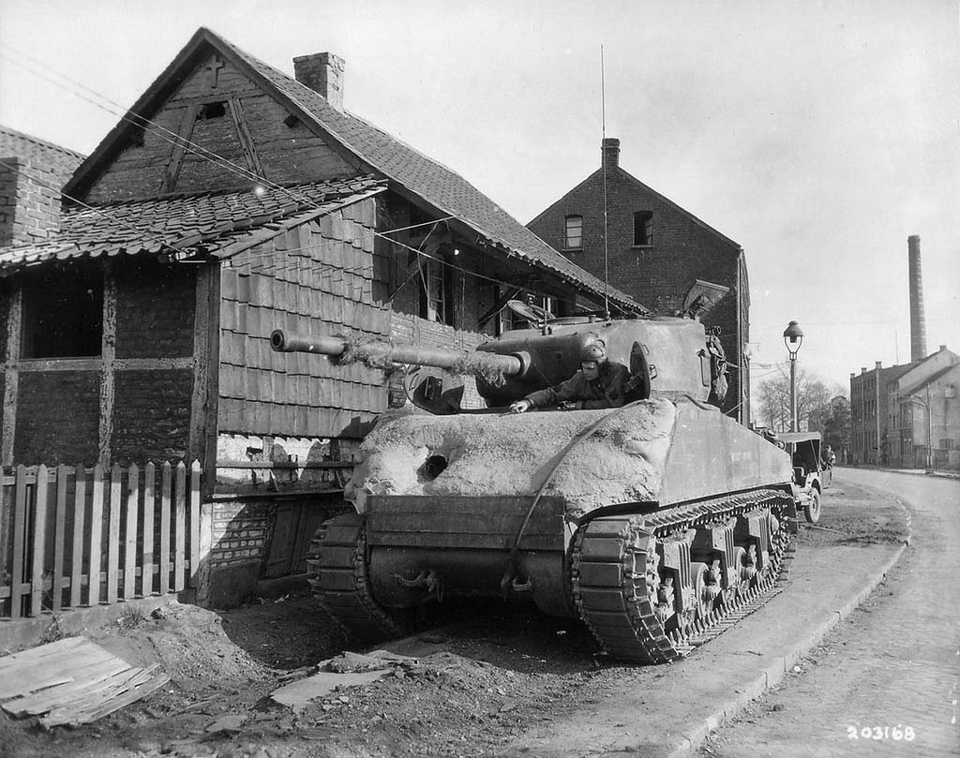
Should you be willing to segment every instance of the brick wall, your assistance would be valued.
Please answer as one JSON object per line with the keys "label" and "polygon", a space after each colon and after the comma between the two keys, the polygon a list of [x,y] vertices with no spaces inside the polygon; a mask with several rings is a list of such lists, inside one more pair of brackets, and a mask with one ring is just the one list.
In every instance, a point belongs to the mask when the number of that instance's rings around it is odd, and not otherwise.
{"label": "brick wall", "polygon": [[209,522],[201,525],[201,529],[210,530],[211,548],[205,559],[204,575],[208,578],[202,589],[199,601],[208,607],[222,608],[235,606],[254,593],[261,574],[261,566],[270,511],[274,506],[266,502],[254,503],[232,502],[212,502],[209,512]]}
{"label": "brick wall", "polygon": [[85,463],[89,465],[96,462],[98,450],[99,408],[99,374],[95,371],[20,371],[14,455],[16,464],[35,465],[42,463],[50,465]]}
{"label": "brick wall", "polygon": [[151,260],[144,260],[116,268],[114,274],[117,290],[117,315],[116,358],[162,358],[191,357],[193,352],[196,287],[196,269],[186,266],[163,265]]}
{"label": "brick wall", "polygon": [[265,544],[265,538],[271,510],[274,506],[269,503],[247,503],[240,501],[214,503],[212,530],[213,541],[210,556],[211,566],[234,566],[252,562],[259,565]]}
{"label": "brick wall", "polygon": [[28,244],[46,238],[60,230],[60,200],[58,178],[51,168],[24,158],[6,157],[0,159],[0,246]]}
{"label": "brick wall", "polygon": [[63,186],[83,160],[83,155],[54,144],[0,125],[0,156],[13,156],[31,160],[34,164],[44,166],[52,172],[54,186],[59,189]]}
{"label": "brick wall", "polygon": [[193,370],[169,370],[152,369],[118,371],[115,378],[114,391],[113,425],[110,448],[112,461],[125,465],[135,462],[141,465],[148,461],[174,461],[186,458],[188,450],[193,379]]}
{"label": "brick wall", "polygon": [[206,506],[205,517],[200,530],[207,533],[210,547],[204,560],[202,573],[207,577],[200,602],[213,607],[228,607],[238,604],[255,593],[260,580],[292,574],[303,574],[306,570],[305,560],[313,534],[322,522],[349,509],[336,493],[281,501],[243,500],[214,502]]}

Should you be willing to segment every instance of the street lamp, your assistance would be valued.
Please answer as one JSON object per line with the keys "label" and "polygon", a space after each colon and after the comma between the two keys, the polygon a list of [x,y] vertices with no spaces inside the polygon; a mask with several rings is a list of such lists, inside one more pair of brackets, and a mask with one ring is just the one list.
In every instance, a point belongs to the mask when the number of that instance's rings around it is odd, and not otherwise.
{"label": "street lamp", "polygon": [[789,354],[790,362],[791,432],[798,432],[796,385],[796,364],[797,356],[803,340],[803,332],[796,321],[790,321],[783,334],[784,342]]}

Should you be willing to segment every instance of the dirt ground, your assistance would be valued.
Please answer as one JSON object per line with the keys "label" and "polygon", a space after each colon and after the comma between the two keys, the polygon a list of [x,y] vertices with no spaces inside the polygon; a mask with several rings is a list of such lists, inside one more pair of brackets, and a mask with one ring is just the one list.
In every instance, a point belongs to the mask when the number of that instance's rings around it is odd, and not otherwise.
{"label": "dirt ground", "polygon": [[[216,612],[174,603],[146,616],[130,612],[117,623],[88,634],[91,639],[136,666],[159,661],[172,681],[158,693],[88,726],[43,732],[33,719],[14,721],[0,713],[0,757],[114,757],[200,756],[270,758],[341,758],[498,755],[503,745],[530,728],[573,717],[579,708],[601,702],[605,694],[640,678],[657,681],[670,671],[623,666],[603,655],[579,621],[544,617],[528,607],[489,602],[439,605],[425,620],[426,631],[390,649],[416,652],[416,661],[395,666],[388,675],[373,683],[332,691],[297,711],[277,704],[268,696],[281,685],[307,675],[302,669],[355,648],[305,591],[276,598],[262,598],[234,610]],[[891,501],[879,502],[850,487],[827,492],[819,527],[801,526],[797,556],[830,544],[870,544],[902,541],[907,529],[904,512]]]}

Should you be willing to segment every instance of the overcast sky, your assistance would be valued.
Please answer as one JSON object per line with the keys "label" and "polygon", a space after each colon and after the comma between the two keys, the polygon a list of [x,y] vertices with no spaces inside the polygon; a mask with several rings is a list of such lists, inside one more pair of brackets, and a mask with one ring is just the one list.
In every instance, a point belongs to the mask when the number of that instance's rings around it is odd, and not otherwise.
{"label": "overcast sky", "polygon": [[921,237],[928,353],[943,344],[960,353],[960,16],[956,0],[816,0],[480,1],[170,0],[4,0],[0,5],[0,123],[88,155],[119,118],[90,99],[130,107],[202,25],[277,68],[292,74],[292,57],[327,50],[346,58],[344,106],[460,173],[524,224],[599,167],[603,125],[601,103],[601,45],[605,72],[606,136],[621,139],[621,167],[745,248],[751,284],[751,338],[755,345],[755,384],[787,359],[781,335],[789,320],[798,320],[806,335],[799,357],[804,369],[848,389],[849,374],[880,361],[886,366],[910,361],[907,237]]}

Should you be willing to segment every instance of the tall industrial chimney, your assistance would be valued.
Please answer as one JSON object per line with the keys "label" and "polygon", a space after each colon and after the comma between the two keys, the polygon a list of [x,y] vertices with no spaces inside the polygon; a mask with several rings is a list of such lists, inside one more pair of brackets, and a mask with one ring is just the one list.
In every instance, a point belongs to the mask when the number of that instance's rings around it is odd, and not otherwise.
{"label": "tall industrial chimney", "polygon": [[920,236],[912,235],[908,237],[910,312],[911,332],[911,362],[921,361],[927,355],[925,328],[920,247]]}

